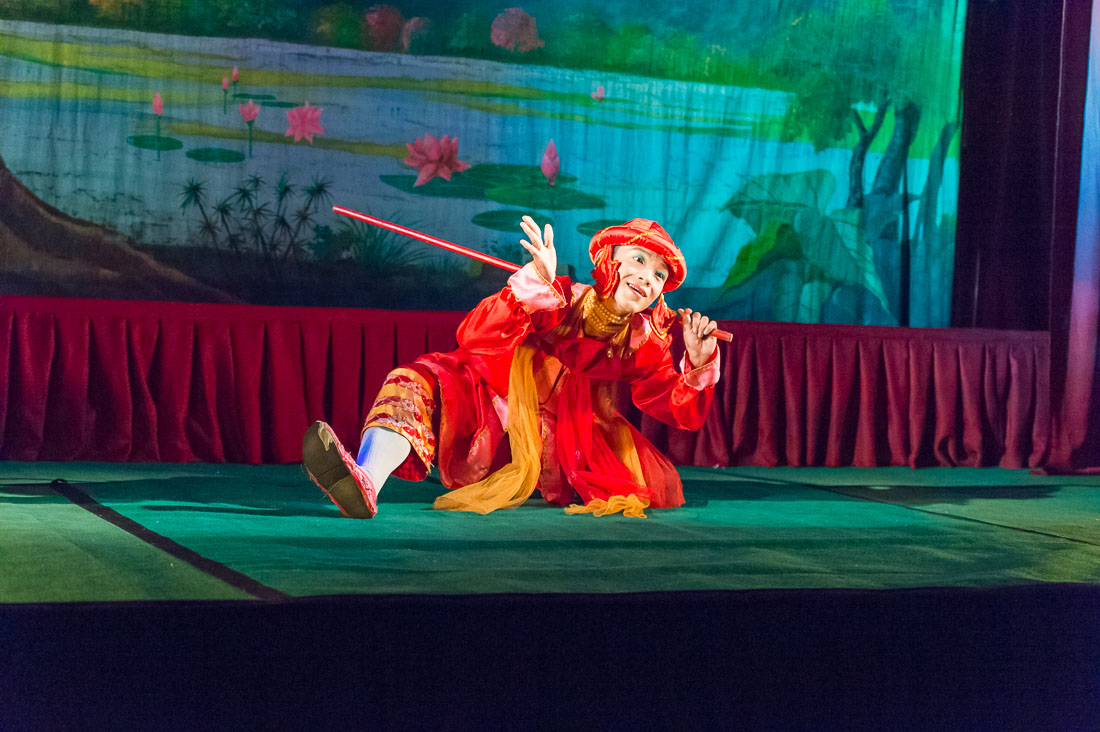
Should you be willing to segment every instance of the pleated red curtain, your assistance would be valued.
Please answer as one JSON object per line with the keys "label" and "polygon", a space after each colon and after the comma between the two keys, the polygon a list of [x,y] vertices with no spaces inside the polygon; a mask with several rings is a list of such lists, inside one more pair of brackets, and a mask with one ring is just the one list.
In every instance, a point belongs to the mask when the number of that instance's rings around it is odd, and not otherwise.
{"label": "pleated red curtain", "polygon": [[[318,309],[13,297],[0,298],[0,374],[7,386],[0,393],[0,458],[17,460],[190,461],[261,463],[298,462],[302,432],[312,420],[325,419],[352,445],[386,372],[428,351],[452,350],[461,313]],[[1045,333],[726,322],[736,339],[723,347],[723,372],[709,420],[700,432],[677,431],[629,409],[629,414],[655,444],[683,465],[965,465],[1040,466],[1049,448],[1048,340]]]}
{"label": "pleated red curtain", "polygon": [[666,449],[676,463],[702,465],[880,466],[884,465],[1037,467],[1044,462],[1049,446],[1049,395],[1045,370],[1050,347],[1046,333],[757,323],[728,323],[736,338],[724,352],[723,375],[712,411],[703,429],[696,433],[674,429],[634,412],[644,434]]}

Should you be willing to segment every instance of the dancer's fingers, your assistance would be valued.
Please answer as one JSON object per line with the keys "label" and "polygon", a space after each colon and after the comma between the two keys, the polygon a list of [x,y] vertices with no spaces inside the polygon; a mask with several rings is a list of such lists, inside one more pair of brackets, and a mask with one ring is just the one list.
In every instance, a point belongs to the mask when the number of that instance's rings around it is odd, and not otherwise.
{"label": "dancer's fingers", "polygon": [[696,312],[693,321],[693,331],[702,339],[710,337],[717,328],[717,322],[712,320],[708,317]]}
{"label": "dancer's fingers", "polygon": [[537,242],[540,246],[542,243],[542,235],[536,222],[529,216],[524,216],[521,221],[520,227],[532,242]]}

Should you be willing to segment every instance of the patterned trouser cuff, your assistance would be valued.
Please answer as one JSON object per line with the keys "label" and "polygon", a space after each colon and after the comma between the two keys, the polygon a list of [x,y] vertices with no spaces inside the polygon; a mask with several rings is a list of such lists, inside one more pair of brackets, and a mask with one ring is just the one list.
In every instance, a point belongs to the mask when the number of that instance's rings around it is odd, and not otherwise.
{"label": "patterned trouser cuff", "polygon": [[425,375],[416,370],[406,367],[400,367],[390,372],[383,384],[363,427],[363,431],[372,427],[382,427],[398,433],[409,439],[414,453],[393,473],[397,478],[419,480],[425,477],[435,456],[436,442],[432,427],[432,418],[436,406],[433,394],[434,386]]}

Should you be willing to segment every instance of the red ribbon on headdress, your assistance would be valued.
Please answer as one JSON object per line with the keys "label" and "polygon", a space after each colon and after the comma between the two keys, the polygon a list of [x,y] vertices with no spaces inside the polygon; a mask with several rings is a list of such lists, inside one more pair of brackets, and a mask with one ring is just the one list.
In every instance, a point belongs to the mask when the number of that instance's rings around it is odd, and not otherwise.
{"label": "red ribbon on headdress", "polygon": [[650,315],[650,320],[655,330],[663,337],[667,336],[671,326],[679,320],[679,315],[668,307],[663,298],[663,294],[658,296]]}
{"label": "red ribbon on headdress", "polygon": [[597,256],[596,266],[591,273],[594,280],[594,286],[600,299],[605,300],[612,296],[619,284],[619,276],[618,272],[621,262],[612,258],[610,254],[610,248],[604,248]]}

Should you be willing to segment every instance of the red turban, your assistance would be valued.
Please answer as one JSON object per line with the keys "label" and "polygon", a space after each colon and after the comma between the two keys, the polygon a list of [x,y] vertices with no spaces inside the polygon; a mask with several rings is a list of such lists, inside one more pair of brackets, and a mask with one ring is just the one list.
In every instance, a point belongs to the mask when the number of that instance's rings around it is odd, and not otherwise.
{"label": "red turban", "polygon": [[607,297],[617,284],[617,262],[611,265],[614,246],[628,245],[644,247],[662,256],[668,264],[670,271],[661,292],[669,292],[675,289],[683,282],[686,275],[686,264],[681,251],[674,243],[665,229],[652,220],[637,218],[620,225],[608,227],[597,232],[591,240],[589,248],[590,256],[596,268],[593,273],[602,297]]}

